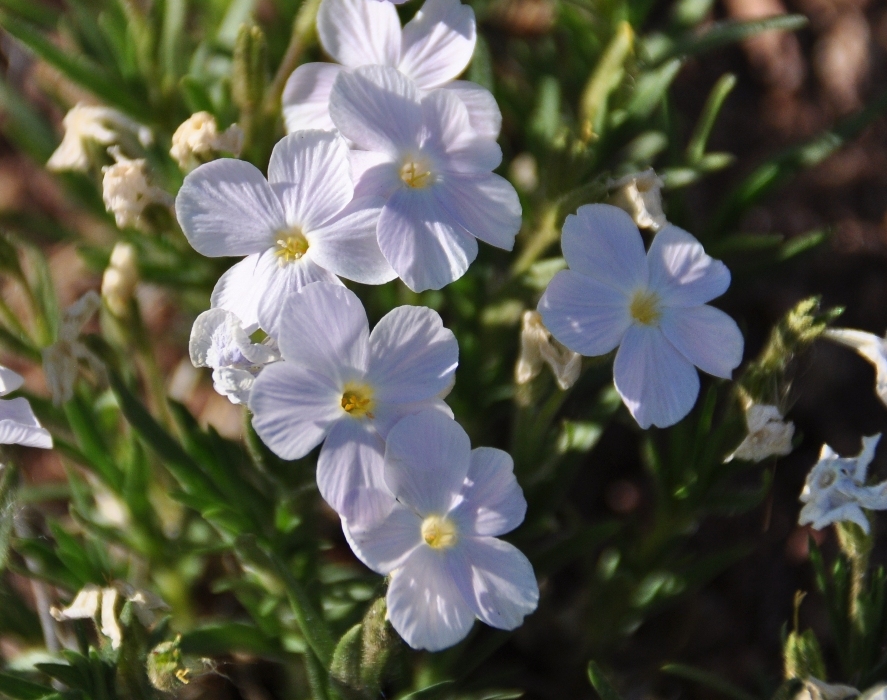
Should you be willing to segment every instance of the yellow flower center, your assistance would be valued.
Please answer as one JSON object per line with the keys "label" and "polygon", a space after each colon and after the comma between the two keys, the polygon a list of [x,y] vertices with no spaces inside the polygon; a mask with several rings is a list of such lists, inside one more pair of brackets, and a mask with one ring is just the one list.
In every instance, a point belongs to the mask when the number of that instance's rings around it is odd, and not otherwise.
{"label": "yellow flower center", "polygon": [[431,515],[424,519],[421,526],[421,533],[424,540],[429,546],[435,549],[442,549],[449,548],[455,545],[457,541],[457,533],[454,523],[446,517],[435,515]]}
{"label": "yellow flower center", "polygon": [[416,160],[408,159],[403,164],[400,171],[400,176],[402,180],[408,187],[416,189],[422,189],[431,185],[434,181],[429,165],[426,160],[420,159]]}
{"label": "yellow flower center", "polygon": [[353,417],[357,418],[365,416],[371,419],[375,418],[372,412],[373,407],[372,392],[370,387],[366,385],[361,385],[351,384],[346,386],[342,396],[341,403],[343,410]]}
{"label": "yellow flower center", "polygon": [[298,260],[302,258],[309,248],[309,244],[302,232],[300,227],[295,226],[277,233],[281,236],[276,242],[278,249],[274,252],[278,257],[278,262],[281,267]]}
{"label": "yellow flower center", "polygon": [[631,300],[629,309],[631,317],[637,322],[643,325],[653,325],[657,324],[662,315],[659,296],[654,292],[646,290],[638,290],[634,294]]}

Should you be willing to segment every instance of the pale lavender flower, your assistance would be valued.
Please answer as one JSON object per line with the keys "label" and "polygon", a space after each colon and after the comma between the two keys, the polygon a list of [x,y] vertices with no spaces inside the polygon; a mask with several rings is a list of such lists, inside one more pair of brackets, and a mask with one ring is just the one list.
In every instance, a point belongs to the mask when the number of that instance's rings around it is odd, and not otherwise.
{"label": "pale lavender flower", "polygon": [[375,485],[381,477],[374,471],[388,431],[401,417],[430,408],[453,415],[439,396],[450,388],[458,361],[458,344],[452,332],[444,327],[437,313],[425,307],[400,306],[383,317],[370,334],[366,313],[358,298],[345,287],[318,282],[305,287],[286,304],[277,340],[284,360],[264,368],[253,384],[249,403],[256,431],[269,448],[285,460],[301,458],[323,441],[316,472],[320,493],[339,514],[348,515],[364,488]]}
{"label": "pale lavender flower", "polygon": [[396,277],[381,252],[374,233],[382,202],[372,198],[355,199],[347,146],[336,134],[318,131],[304,131],[284,137],[273,149],[267,179],[251,163],[233,159],[220,159],[200,166],[187,176],[176,200],[177,217],[191,245],[204,256],[248,256],[228,270],[218,281],[212,295],[212,306],[229,310],[241,320],[248,335],[259,327],[275,337],[278,317],[285,299],[310,282],[320,281],[341,284],[336,275],[365,284],[381,284]]}
{"label": "pale lavender flower", "polygon": [[516,547],[497,538],[517,527],[524,519],[527,504],[513,473],[513,461],[507,453],[493,448],[471,449],[468,436],[456,422],[437,412],[427,411],[403,418],[388,434],[384,460],[384,478],[388,491],[375,490],[377,505],[370,513],[358,512],[343,521],[343,528],[355,554],[375,572],[392,575],[387,594],[388,617],[395,629],[411,647],[435,651],[454,645],[468,634],[476,617],[496,628],[511,630],[521,625],[525,616],[534,611],[540,594],[531,563]]}
{"label": "pale lavender flower", "polygon": [[587,356],[605,355],[618,347],[614,365],[615,386],[627,407],[642,428],[671,426],[689,413],[698,395],[700,381],[694,366],[717,377],[729,378],[742,359],[743,338],[735,322],[723,312],[705,304],[727,291],[731,276],[724,264],[709,257],[694,236],[670,224],[659,231],[646,254],[639,230],[627,213],[611,205],[595,204],[580,207],[575,215],[568,216],[562,231],[563,254],[570,269],[556,273],[538,305],[545,325],[556,339],[571,350]]}
{"label": "pale lavender flower", "polygon": [[[16,444],[47,449],[51,449],[53,445],[51,434],[39,424],[27,399],[20,397],[14,399],[0,400],[0,444]],[[12,370],[0,365],[0,396],[4,396],[20,388],[23,383],[23,378]]]}
{"label": "pale lavender flower", "polygon": [[319,40],[325,51],[339,63],[307,63],[297,68],[289,78],[283,96],[283,111],[289,133],[301,129],[335,129],[329,113],[329,98],[333,83],[339,72],[370,65],[382,65],[395,68],[414,81],[421,92],[441,87],[451,91],[461,99],[468,110],[470,123],[474,130],[495,139],[501,127],[501,114],[494,98],[488,90],[468,81],[454,80],[470,63],[476,41],[476,25],[473,10],[457,0],[427,0],[413,19],[402,30],[396,10],[390,2],[369,2],[365,0],[324,0],[319,9],[317,23]]}
{"label": "pale lavender flower", "polygon": [[822,529],[831,524],[843,521],[853,522],[860,526],[866,534],[870,532],[870,524],[862,509],[881,510],[887,509],[887,482],[871,486],[865,485],[868,468],[874,456],[881,434],[863,438],[863,448],[858,456],[841,458],[827,445],[823,445],[818,461],[808,475],[800,497],[801,502],[805,504],[799,515],[799,525],[811,524],[814,529]]}
{"label": "pale lavender flower", "polygon": [[357,194],[382,197],[385,202],[376,228],[381,251],[399,277],[414,291],[440,288],[462,276],[477,254],[477,239],[510,251],[521,222],[521,208],[515,189],[503,178],[491,172],[501,161],[501,150],[494,140],[472,130],[464,104],[447,90],[433,90],[423,97],[414,82],[393,68],[373,66],[338,75],[330,100],[330,112],[341,133],[356,145],[352,155]]}

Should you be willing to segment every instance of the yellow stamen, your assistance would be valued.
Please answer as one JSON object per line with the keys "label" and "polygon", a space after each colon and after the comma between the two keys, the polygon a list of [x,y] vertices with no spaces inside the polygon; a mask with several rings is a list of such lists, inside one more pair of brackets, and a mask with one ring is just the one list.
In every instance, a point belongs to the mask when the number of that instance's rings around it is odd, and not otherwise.
{"label": "yellow stamen", "polygon": [[400,176],[404,183],[408,186],[415,189],[422,189],[432,184],[433,180],[431,172],[427,167],[426,163],[409,160],[403,164],[400,172]]}
{"label": "yellow stamen", "polygon": [[457,532],[454,523],[449,519],[445,517],[436,515],[431,515],[424,519],[421,526],[421,533],[424,540],[429,546],[435,549],[442,549],[449,548],[455,545],[457,541]]}
{"label": "yellow stamen", "polygon": [[632,318],[639,323],[643,325],[656,325],[662,315],[659,296],[654,292],[646,290],[637,290],[631,300],[629,310]]}
{"label": "yellow stamen", "polygon": [[309,248],[309,244],[302,232],[300,227],[293,227],[279,232],[280,238],[276,241],[278,248],[275,252],[279,259],[279,264],[281,267],[298,260],[302,258]]}
{"label": "yellow stamen", "polygon": [[372,392],[371,387],[364,385],[347,385],[343,393],[341,401],[341,405],[344,411],[356,418],[365,416],[371,419],[375,418],[372,412],[373,407]]}

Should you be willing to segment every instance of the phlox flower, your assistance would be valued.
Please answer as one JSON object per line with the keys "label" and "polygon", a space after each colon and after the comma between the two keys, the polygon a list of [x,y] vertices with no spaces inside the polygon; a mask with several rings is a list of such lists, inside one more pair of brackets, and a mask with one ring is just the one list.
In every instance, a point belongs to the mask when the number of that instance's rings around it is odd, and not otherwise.
{"label": "phlox flower", "polygon": [[288,132],[306,128],[335,129],[328,110],[331,87],[340,72],[369,65],[382,65],[395,68],[414,81],[421,92],[443,87],[457,95],[468,109],[471,126],[476,131],[495,139],[501,127],[501,114],[494,98],[488,90],[471,82],[454,80],[466,68],[472,57],[476,41],[476,25],[473,9],[455,0],[427,0],[413,19],[402,30],[396,10],[390,2],[372,2],[365,0],[323,0],[317,18],[318,37],[323,48],[340,65],[329,63],[307,63],[297,68],[289,78],[283,94],[283,110]]}
{"label": "phlox flower", "polygon": [[464,104],[447,90],[433,90],[423,97],[414,82],[393,68],[374,66],[338,75],[330,99],[330,111],[338,130],[358,148],[352,154],[357,193],[382,196],[385,201],[377,227],[379,246],[396,274],[414,291],[438,289],[462,276],[477,254],[477,239],[510,251],[521,222],[521,209],[515,189],[503,178],[491,172],[501,161],[501,150],[494,140],[472,130]]}
{"label": "phlox flower", "polygon": [[384,448],[383,440],[393,424],[406,415],[430,408],[452,415],[439,395],[449,391],[458,361],[458,344],[452,332],[444,327],[437,313],[425,307],[400,306],[385,315],[370,333],[366,314],[357,296],[342,286],[316,282],[305,287],[286,303],[277,339],[284,361],[267,366],[255,380],[249,402],[255,430],[268,447],[283,459],[299,459],[325,440],[317,465],[317,481],[321,495],[339,514],[348,516],[366,486],[378,485],[381,475],[375,467]]}
{"label": "phlox flower", "polygon": [[403,418],[388,434],[384,460],[384,479],[390,493],[375,492],[387,505],[385,516],[343,518],[343,528],[355,554],[375,572],[392,575],[387,594],[388,617],[393,626],[410,646],[435,651],[454,645],[467,635],[476,617],[496,628],[511,630],[521,625],[524,617],[535,610],[540,595],[531,563],[516,547],[496,538],[516,528],[524,519],[527,504],[514,476],[512,458],[505,452],[492,448],[471,449],[468,435],[456,422],[439,413],[428,411]]}
{"label": "phlox flower", "polygon": [[742,359],[743,338],[735,322],[723,312],[705,304],[727,291],[731,276],[724,264],[709,257],[694,236],[670,224],[659,231],[646,254],[639,230],[627,213],[611,205],[595,204],[580,207],[575,215],[568,216],[562,230],[562,248],[569,269],[557,272],[538,304],[545,325],[556,339],[570,349],[586,356],[604,355],[618,347],[614,365],[615,387],[641,428],[670,426],[685,416],[694,404],[701,384],[694,366],[717,377],[729,378]]}
{"label": "phlox flower", "polygon": [[197,251],[208,256],[248,256],[221,276],[212,294],[212,307],[229,310],[241,320],[248,335],[259,327],[276,337],[277,318],[285,299],[302,286],[317,281],[341,284],[336,275],[365,284],[380,284],[396,277],[379,249],[375,233],[381,202],[370,198],[355,199],[347,146],[335,133],[306,131],[286,136],[273,148],[267,179],[251,163],[233,159],[221,159],[201,165],[186,177],[176,200],[176,215],[188,240]]}
{"label": "phlox flower", "polygon": [[[0,400],[0,444],[16,444],[47,449],[51,449],[53,444],[51,434],[39,424],[27,399],[20,397],[14,399]],[[23,378],[13,370],[0,366],[0,396],[4,396],[20,388],[23,383]]]}
{"label": "phlox flower", "polygon": [[863,331],[852,329],[835,328],[828,329],[823,333],[823,337],[851,348],[873,365],[876,371],[875,386],[876,393],[882,402],[887,406],[887,338]]}
{"label": "phlox flower", "polygon": [[104,364],[79,338],[83,329],[101,307],[101,297],[94,290],[90,290],[64,311],[59,328],[56,342],[42,350],[42,359],[45,378],[55,405],[60,405],[72,399],[82,360],[99,379],[105,376]]}
{"label": "phlox flower", "polygon": [[812,524],[813,529],[822,529],[831,524],[843,521],[856,522],[866,533],[870,533],[870,525],[862,509],[881,510],[887,509],[887,482],[872,486],[865,486],[867,472],[882,434],[863,438],[863,449],[857,457],[841,458],[827,445],[823,445],[818,461],[808,475],[800,497],[801,502],[805,504],[800,513],[799,525]]}
{"label": "phlox flower", "polygon": [[215,391],[226,397],[234,404],[247,403],[254,380],[264,366],[281,359],[279,353],[271,343],[252,343],[244,330],[240,319],[234,314],[226,310],[217,308],[202,312],[193,323],[189,345],[190,360],[195,367],[209,367],[213,369],[212,377]]}

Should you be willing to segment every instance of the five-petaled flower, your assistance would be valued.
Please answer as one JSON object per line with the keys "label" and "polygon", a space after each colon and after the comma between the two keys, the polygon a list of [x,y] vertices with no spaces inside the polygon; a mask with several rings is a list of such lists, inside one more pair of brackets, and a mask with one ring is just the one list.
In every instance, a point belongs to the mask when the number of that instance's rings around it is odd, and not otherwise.
{"label": "five-petaled flower", "polygon": [[695,367],[715,376],[729,379],[742,358],[743,338],[735,322],[723,312],[706,304],[726,291],[731,276],[724,264],[707,256],[698,241],[688,233],[670,224],[659,231],[646,254],[641,235],[629,215],[619,208],[603,204],[582,205],[575,215],[568,216],[563,228],[562,247],[569,269],[556,273],[538,305],[544,324],[556,339],[571,350],[587,356],[603,355],[619,347],[614,364],[615,386],[632,415],[642,428],[671,426],[689,413],[698,395],[700,383]]}
{"label": "five-petaled flower", "polygon": [[497,538],[517,527],[524,519],[527,504],[513,473],[512,457],[498,448],[471,448],[467,433],[454,421],[439,412],[427,411],[403,418],[388,434],[384,460],[384,480],[388,490],[375,490],[376,507],[343,520],[343,528],[355,554],[375,572],[392,575],[387,594],[388,617],[396,630],[410,646],[435,651],[454,645],[467,635],[476,617],[496,628],[511,630],[521,625],[524,617],[535,610],[540,595],[531,563],[516,547]]}

